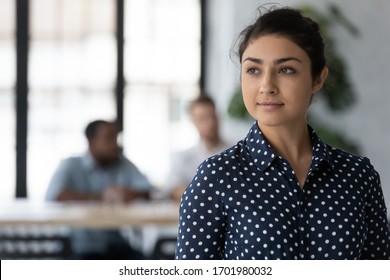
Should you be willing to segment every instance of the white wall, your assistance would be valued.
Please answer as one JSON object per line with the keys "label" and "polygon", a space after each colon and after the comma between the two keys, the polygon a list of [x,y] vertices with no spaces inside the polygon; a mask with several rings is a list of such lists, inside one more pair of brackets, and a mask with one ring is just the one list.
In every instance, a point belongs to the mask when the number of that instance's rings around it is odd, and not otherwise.
{"label": "white wall", "polygon": [[[388,121],[390,117],[390,57],[389,53],[390,39],[390,2],[386,0],[345,0],[337,1],[337,5],[348,18],[359,30],[361,34],[357,39],[341,28],[335,28],[335,35],[340,52],[348,63],[350,77],[358,96],[358,102],[353,108],[341,114],[335,114],[327,111],[321,103],[313,104],[311,109],[316,111],[327,123],[335,128],[345,132],[346,136],[359,144],[362,154],[368,157],[381,175],[383,189],[388,209],[390,209],[390,150],[387,142],[390,138],[390,125]],[[250,124],[239,122],[228,117],[226,112],[229,101],[235,88],[239,83],[239,66],[234,64],[230,57],[231,47],[239,32],[257,16],[256,9],[259,5],[268,2],[251,0],[208,0],[207,5],[207,22],[208,28],[207,47],[208,57],[206,57],[207,66],[206,89],[216,99],[220,113],[223,115],[223,134],[230,140],[238,140],[243,138],[246,134]],[[308,4],[322,9],[332,2],[312,0],[281,0],[279,4],[295,7],[302,4]]]}

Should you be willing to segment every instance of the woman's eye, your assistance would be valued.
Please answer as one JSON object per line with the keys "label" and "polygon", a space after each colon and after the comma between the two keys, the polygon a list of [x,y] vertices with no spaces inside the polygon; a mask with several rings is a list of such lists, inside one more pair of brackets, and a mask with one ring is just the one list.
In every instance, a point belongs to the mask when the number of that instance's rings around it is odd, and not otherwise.
{"label": "woman's eye", "polygon": [[291,74],[295,73],[295,70],[289,67],[284,67],[280,69],[279,72],[283,74]]}
{"label": "woman's eye", "polygon": [[248,74],[258,74],[259,72],[260,71],[256,68],[249,68],[247,71]]}

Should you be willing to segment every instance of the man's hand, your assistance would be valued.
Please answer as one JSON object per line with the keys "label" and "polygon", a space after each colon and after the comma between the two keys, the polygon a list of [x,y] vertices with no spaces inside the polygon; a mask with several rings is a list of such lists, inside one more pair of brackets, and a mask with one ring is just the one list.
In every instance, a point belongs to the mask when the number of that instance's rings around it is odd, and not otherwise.
{"label": "man's hand", "polygon": [[148,193],[146,192],[140,192],[132,190],[131,188],[123,187],[116,185],[111,185],[103,192],[102,197],[102,201],[106,202],[115,203],[126,203],[138,198],[148,198]]}

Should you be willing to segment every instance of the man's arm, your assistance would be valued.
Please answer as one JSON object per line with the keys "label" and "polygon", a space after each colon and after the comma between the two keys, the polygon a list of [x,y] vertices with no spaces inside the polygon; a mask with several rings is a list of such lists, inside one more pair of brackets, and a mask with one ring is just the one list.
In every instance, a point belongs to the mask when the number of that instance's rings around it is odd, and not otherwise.
{"label": "man's arm", "polygon": [[148,191],[136,191],[129,188],[125,188],[116,186],[110,186],[102,194],[88,193],[80,192],[72,190],[73,189],[66,188],[59,193],[55,200],[64,202],[67,201],[95,201],[116,202],[129,202],[136,199],[149,199],[150,195]]}
{"label": "man's arm", "polygon": [[92,193],[84,193],[72,190],[68,188],[64,188],[58,195],[56,198],[57,201],[97,201],[101,200],[101,195]]}
{"label": "man's arm", "polygon": [[101,200],[107,202],[122,202],[127,203],[132,201],[136,199],[149,199],[150,195],[149,191],[134,190],[128,186],[124,187],[115,185],[112,185],[106,189],[103,193],[101,197]]}
{"label": "man's arm", "polygon": [[145,175],[141,173],[139,169],[128,159],[126,157],[122,157],[121,162],[121,178],[118,182],[120,183],[113,185],[108,189],[112,189],[121,193],[122,201],[127,202],[131,201],[135,199],[150,199],[150,193],[154,188]]}
{"label": "man's arm", "polygon": [[171,199],[176,201],[180,201],[183,194],[187,186],[187,184],[183,184],[181,185],[175,186],[171,191],[169,195]]}

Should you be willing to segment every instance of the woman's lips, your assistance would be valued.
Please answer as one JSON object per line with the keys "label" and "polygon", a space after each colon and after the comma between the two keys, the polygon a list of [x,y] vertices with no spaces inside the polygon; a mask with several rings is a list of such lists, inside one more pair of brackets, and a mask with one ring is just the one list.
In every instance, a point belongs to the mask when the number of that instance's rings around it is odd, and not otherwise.
{"label": "woman's lips", "polygon": [[262,109],[267,110],[274,110],[278,109],[284,105],[283,103],[275,102],[259,102],[256,104],[262,108]]}

